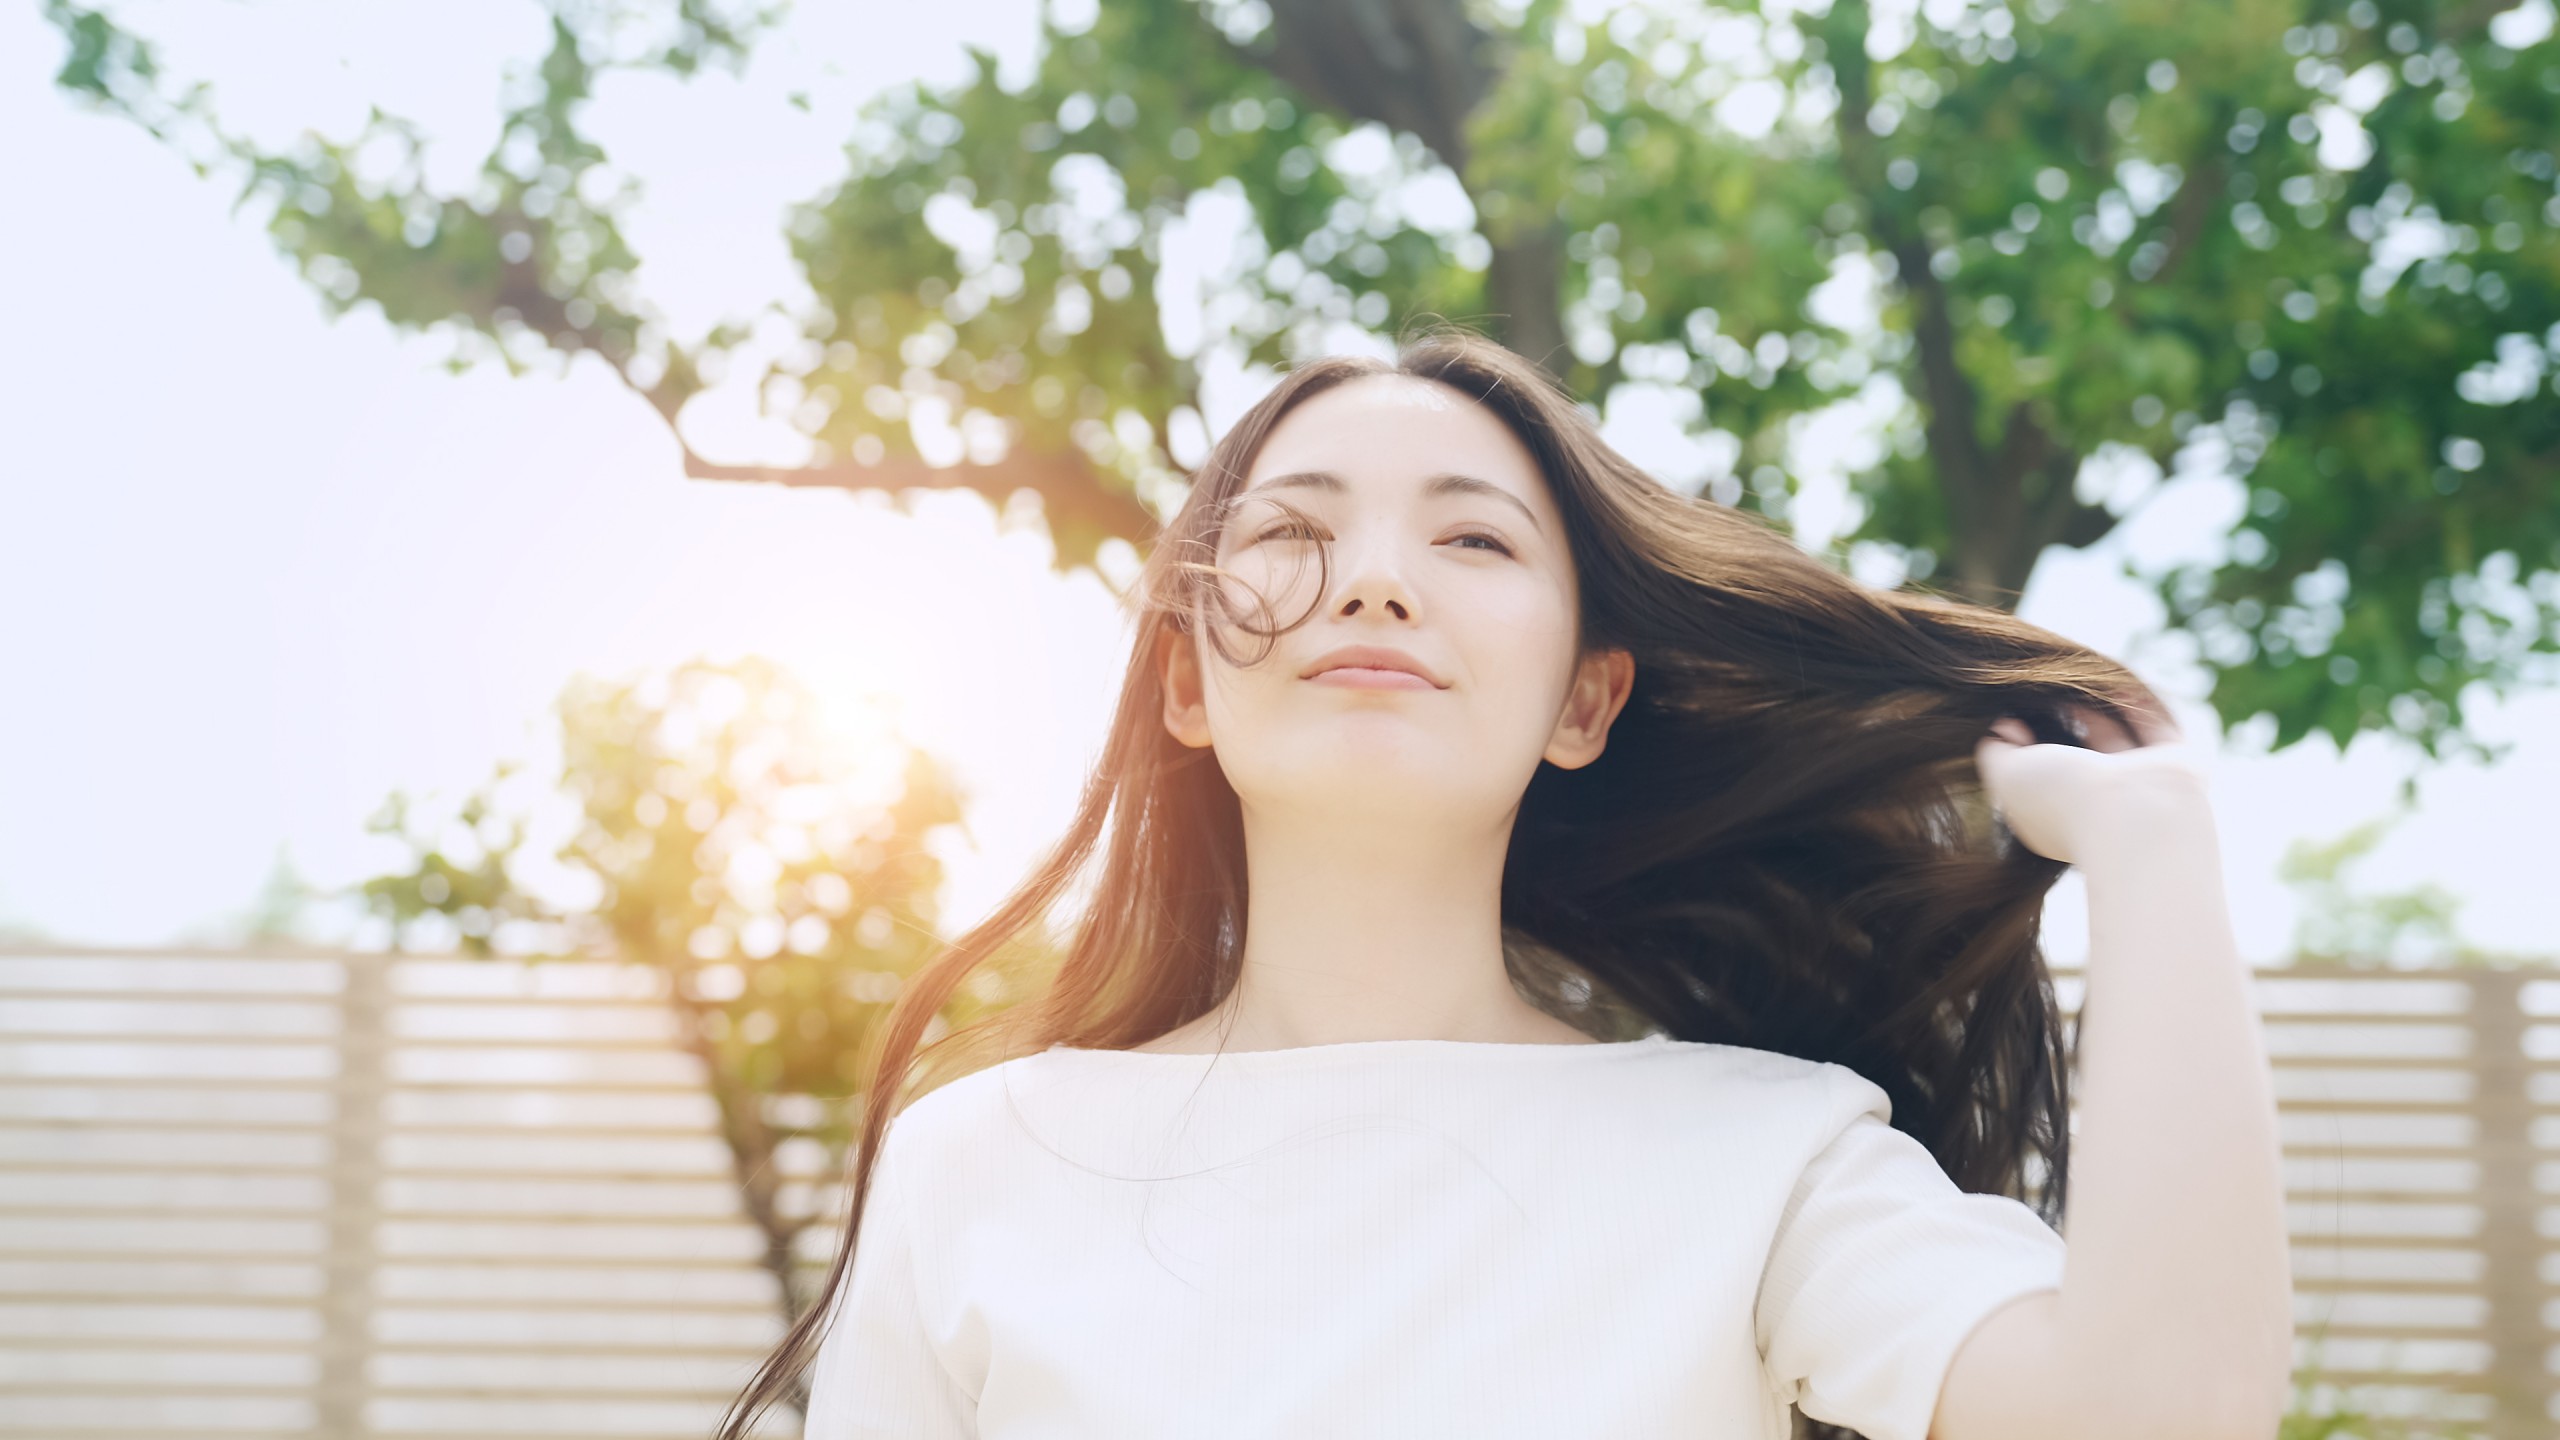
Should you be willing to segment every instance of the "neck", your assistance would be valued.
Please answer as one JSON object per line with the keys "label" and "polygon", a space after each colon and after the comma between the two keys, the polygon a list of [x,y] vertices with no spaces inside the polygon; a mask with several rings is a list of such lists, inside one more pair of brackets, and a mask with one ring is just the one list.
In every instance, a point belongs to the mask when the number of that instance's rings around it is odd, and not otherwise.
{"label": "neck", "polygon": [[1524,1001],[1509,981],[1501,952],[1500,885],[1511,820],[1470,828],[1409,828],[1371,823],[1345,827],[1339,818],[1258,813],[1248,805],[1244,815],[1249,896],[1241,979],[1225,1005],[1207,1018],[1234,1048],[1258,1049],[1381,1039],[1556,1041],[1576,1033]]}

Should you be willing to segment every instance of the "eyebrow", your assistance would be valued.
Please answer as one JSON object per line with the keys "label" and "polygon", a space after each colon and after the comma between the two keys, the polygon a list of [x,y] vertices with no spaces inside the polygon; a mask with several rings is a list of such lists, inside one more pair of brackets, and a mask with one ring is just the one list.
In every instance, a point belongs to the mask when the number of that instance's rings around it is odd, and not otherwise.
{"label": "eyebrow", "polygon": [[[1431,496],[1458,494],[1487,496],[1500,499],[1518,509],[1534,528],[1543,532],[1543,528],[1534,512],[1517,496],[1503,487],[1479,478],[1455,472],[1443,472],[1430,476],[1425,485],[1425,494]],[[1247,491],[1287,487],[1310,488],[1340,494],[1348,488],[1340,475],[1326,471],[1289,472],[1266,480]]]}

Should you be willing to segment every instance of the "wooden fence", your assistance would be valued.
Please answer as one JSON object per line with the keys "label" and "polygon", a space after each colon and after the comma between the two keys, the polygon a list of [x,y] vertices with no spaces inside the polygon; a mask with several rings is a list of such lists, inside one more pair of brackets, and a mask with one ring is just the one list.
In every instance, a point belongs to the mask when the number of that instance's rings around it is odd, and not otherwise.
{"label": "wooden fence", "polygon": [[362,956],[17,953],[0,956],[0,1433],[91,1436],[529,1436],[702,1437],[779,1328],[774,1281],[756,1263],[762,1239],[741,1217],[729,1160],[696,1061],[676,1048],[659,978],[643,969]]}
{"label": "wooden fence", "polygon": [[[775,1289],[743,1218],[698,1067],[676,1047],[657,976],[621,967],[364,956],[0,951],[0,1434],[111,1437],[700,1437],[778,1329]],[[2560,1323],[2560,970],[2262,971],[2255,985],[2277,1071],[2295,1252],[2298,1363],[2317,1396],[2412,1421],[2419,1433],[2554,1434],[2553,1326]],[[794,1189],[803,1207],[828,1203],[811,1172]]]}

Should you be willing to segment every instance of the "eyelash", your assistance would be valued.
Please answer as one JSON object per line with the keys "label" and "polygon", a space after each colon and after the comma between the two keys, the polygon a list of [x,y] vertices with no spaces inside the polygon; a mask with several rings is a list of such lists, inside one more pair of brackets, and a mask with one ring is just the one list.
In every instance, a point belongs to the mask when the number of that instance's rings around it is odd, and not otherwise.
{"label": "eyelash", "polygon": [[[1256,543],[1286,538],[1312,538],[1306,526],[1295,524],[1283,524],[1267,529],[1254,537]],[[1452,542],[1471,539],[1486,541],[1496,552],[1508,557],[1514,554],[1512,548],[1498,536],[1484,531],[1465,531],[1451,537]]]}

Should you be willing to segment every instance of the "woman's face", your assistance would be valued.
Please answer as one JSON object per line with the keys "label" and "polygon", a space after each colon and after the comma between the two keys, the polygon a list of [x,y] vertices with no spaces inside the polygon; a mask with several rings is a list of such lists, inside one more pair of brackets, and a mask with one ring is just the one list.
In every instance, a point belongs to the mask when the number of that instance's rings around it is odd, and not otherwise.
{"label": "woman's face", "polygon": [[[1249,807],[1408,814],[1424,803],[1441,819],[1495,821],[1510,815],[1541,758],[1572,768],[1596,758],[1633,673],[1625,651],[1577,654],[1577,581],[1560,514],[1534,458],[1499,418],[1460,392],[1433,381],[1381,375],[1338,385],[1293,408],[1267,438],[1224,529],[1217,556],[1238,611],[1264,629],[1316,610],[1252,666],[1229,665],[1203,640],[1168,631],[1165,724],[1183,744],[1213,747],[1222,770]],[[1317,597],[1320,545],[1332,561],[1328,592]],[[1251,657],[1261,642],[1238,631],[1230,648]],[[1282,496],[1310,517],[1303,525],[1271,502]],[[1268,617],[1253,608],[1246,586],[1270,600]]]}

